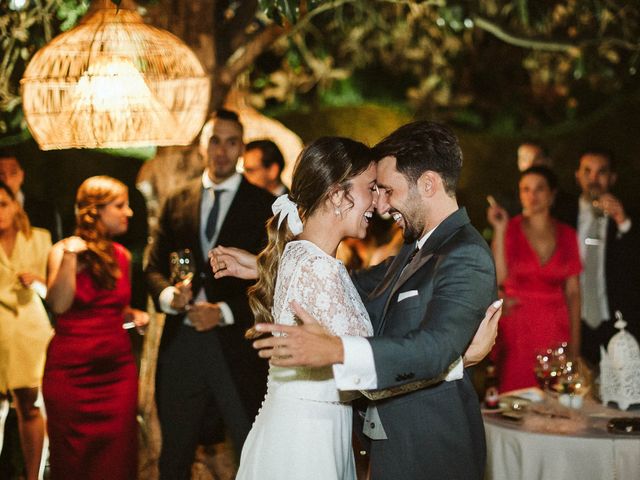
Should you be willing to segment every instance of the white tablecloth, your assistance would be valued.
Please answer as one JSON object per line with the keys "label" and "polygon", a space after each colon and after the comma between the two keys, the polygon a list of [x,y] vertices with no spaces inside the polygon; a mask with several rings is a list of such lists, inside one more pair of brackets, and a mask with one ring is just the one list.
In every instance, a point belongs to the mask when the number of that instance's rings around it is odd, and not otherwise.
{"label": "white tablecloth", "polygon": [[[485,414],[484,419],[488,450],[486,480],[640,480],[640,436],[629,436],[606,433],[607,420],[602,414],[590,417],[590,428],[575,435],[538,433],[526,431],[522,425],[494,414]],[[630,415],[626,413],[613,411],[614,416]]]}

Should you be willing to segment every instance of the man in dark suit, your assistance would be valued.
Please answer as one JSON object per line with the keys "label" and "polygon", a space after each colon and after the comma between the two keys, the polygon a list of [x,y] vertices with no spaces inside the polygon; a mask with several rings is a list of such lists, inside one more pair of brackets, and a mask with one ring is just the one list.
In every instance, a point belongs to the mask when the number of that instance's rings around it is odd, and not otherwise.
{"label": "man in dark suit", "polygon": [[[494,263],[486,243],[470,223],[465,210],[457,205],[455,190],[462,163],[462,156],[456,137],[449,129],[433,122],[416,122],[399,128],[374,148],[378,159],[378,183],[380,190],[377,207],[383,213],[388,212],[403,230],[406,243],[396,258],[354,276],[354,281],[364,299],[376,333],[375,338],[337,337],[317,332],[317,326],[308,324],[303,327],[261,326],[262,331],[284,331],[288,336],[256,341],[256,348],[267,347],[261,354],[277,365],[333,366],[338,388],[345,390],[370,390],[364,394],[375,400],[367,410],[363,432],[371,438],[371,479],[483,479],[485,463],[485,442],[483,425],[476,392],[463,365],[462,357],[482,319],[486,307],[497,297]],[[305,318],[306,312],[298,311],[300,317]]]}
{"label": "man in dark suit", "polygon": [[54,243],[61,238],[61,222],[60,217],[52,201],[47,201],[41,200],[31,195],[27,196],[22,190],[22,186],[24,181],[24,171],[19,162],[15,153],[10,148],[0,149],[0,180],[9,186],[26,213],[32,226],[43,228],[49,231]]}
{"label": "man in dark suit", "polygon": [[618,330],[614,327],[615,311],[619,310],[627,322],[627,330],[640,341],[640,297],[637,293],[637,287],[640,283],[640,256],[638,252],[640,241],[638,226],[634,225],[623,204],[611,191],[617,180],[614,155],[605,149],[587,149],[580,157],[578,168],[574,174],[581,191],[580,196],[559,205],[558,218],[576,228],[583,267],[580,279],[582,302],[581,354],[593,365],[598,365],[600,360],[600,346],[607,346],[609,340]]}
{"label": "man in dark suit", "polygon": [[287,187],[282,183],[281,176],[285,166],[284,158],[281,152],[275,143],[269,139],[251,141],[246,145],[243,157],[243,167],[246,178],[252,183],[271,192],[273,195],[278,196],[288,192]]}
{"label": "man in dark suit", "polygon": [[[202,132],[209,137],[200,140],[206,147],[207,168],[202,177],[170,196],[166,201],[150,251],[146,275],[150,290],[158,308],[167,314],[158,357],[156,399],[162,434],[162,449],[159,462],[160,478],[167,480],[189,479],[196,445],[201,437],[203,424],[212,425],[217,417],[221,419],[230,435],[238,455],[265,393],[267,366],[244,339],[244,333],[253,323],[246,292],[250,282],[231,278],[214,280],[207,258],[208,250],[218,243],[235,246],[256,253],[266,245],[265,223],[271,215],[270,207],[274,199],[269,193],[251,184],[235,170],[243,148],[243,129],[235,113],[222,109]],[[188,248],[192,253],[196,269],[193,278],[171,285],[170,252]]]}

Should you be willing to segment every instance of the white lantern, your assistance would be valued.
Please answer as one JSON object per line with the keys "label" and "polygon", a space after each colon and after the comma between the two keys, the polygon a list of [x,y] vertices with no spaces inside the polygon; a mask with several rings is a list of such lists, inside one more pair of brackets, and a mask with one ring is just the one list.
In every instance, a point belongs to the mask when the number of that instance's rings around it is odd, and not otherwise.
{"label": "white lantern", "polygon": [[617,320],[614,326],[621,330],[610,339],[607,351],[601,346],[600,379],[600,396],[604,405],[610,401],[616,402],[621,409],[625,410],[632,404],[640,404],[640,347],[636,339],[630,333],[625,330],[626,322],[622,319],[622,315],[617,310],[616,315]]}

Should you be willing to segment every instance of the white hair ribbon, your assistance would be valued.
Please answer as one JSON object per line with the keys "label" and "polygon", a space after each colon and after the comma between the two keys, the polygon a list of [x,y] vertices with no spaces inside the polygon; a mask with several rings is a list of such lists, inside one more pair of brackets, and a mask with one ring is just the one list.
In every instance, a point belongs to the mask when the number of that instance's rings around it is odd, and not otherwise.
{"label": "white hair ribbon", "polygon": [[299,215],[296,203],[290,200],[288,194],[284,194],[279,196],[272,205],[272,211],[274,215],[279,215],[278,224],[278,230],[286,217],[289,230],[295,235],[299,235],[303,230],[303,225]]}

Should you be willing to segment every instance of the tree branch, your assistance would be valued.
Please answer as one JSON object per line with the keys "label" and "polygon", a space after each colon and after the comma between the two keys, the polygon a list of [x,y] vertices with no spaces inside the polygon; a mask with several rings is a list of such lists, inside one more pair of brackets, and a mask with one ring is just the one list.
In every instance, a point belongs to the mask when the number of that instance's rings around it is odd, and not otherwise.
{"label": "tree branch", "polygon": [[603,45],[607,44],[631,51],[640,51],[640,44],[635,42],[635,44],[623,39],[616,38],[612,38],[604,37],[605,38],[591,40],[584,43],[591,45]]}
{"label": "tree branch", "polygon": [[230,86],[238,75],[251,65],[259,55],[267,49],[272,43],[285,34],[285,30],[277,24],[273,23],[268,25],[260,32],[247,44],[239,49],[231,56],[226,64],[218,70],[217,80],[219,84],[226,86]]}
{"label": "tree branch", "polygon": [[506,31],[496,24],[484,18],[474,15],[473,20],[477,27],[493,35],[506,43],[520,47],[529,49],[562,52],[574,54],[580,51],[580,45],[565,42],[551,41],[546,41],[517,36]]}
{"label": "tree branch", "polygon": [[243,44],[246,43],[247,36],[245,31],[247,27],[254,19],[258,4],[257,0],[244,0],[240,5],[234,17],[230,21],[222,23],[222,29],[219,34],[230,37],[228,43],[234,50]]}
{"label": "tree branch", "polygon": [[576,44],[566,42],[554,41],[546,41],[517,36],[506,31],[496,24],[482,17],[476,16],[473,19],[476,26],[500,39],[506,43],[520,47],[529,49],[560,52],[566,52],[575,56],[583,47],[598,45],[609,45],[632,51],[640,51],[640,44],[631,42],[627,40],[618,38],[606,38],[608,37],[588,39]]}

